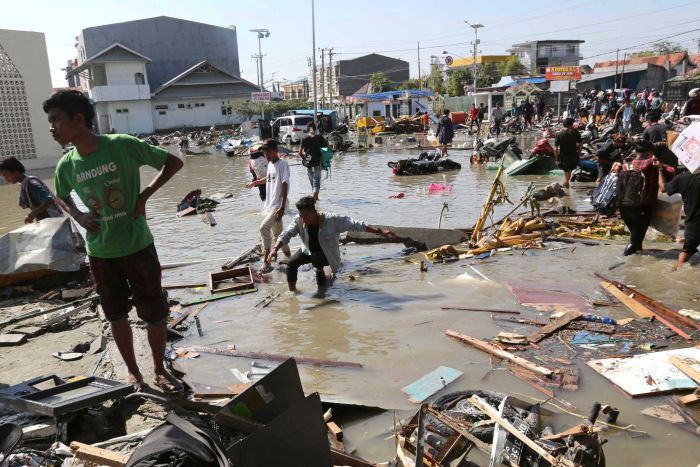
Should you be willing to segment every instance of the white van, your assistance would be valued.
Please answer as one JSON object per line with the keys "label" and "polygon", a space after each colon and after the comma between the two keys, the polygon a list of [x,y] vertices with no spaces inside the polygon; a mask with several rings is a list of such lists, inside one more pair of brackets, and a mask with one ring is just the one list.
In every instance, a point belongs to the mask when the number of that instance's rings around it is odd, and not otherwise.
{"label": "white van", "polygon": [[309,115],[290,115],[280,117],[274,120],[272,124],[272,131],[273,137],[277,138],[280,142],[287,144],[294,143],[299,143],[307,131],[307,125],[313,121],[313,116]]}

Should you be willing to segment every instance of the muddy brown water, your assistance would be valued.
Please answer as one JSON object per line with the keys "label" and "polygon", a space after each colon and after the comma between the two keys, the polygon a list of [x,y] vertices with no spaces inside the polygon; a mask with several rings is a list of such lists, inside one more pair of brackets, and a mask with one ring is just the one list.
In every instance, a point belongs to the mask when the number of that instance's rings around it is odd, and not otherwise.
{"label": "muddy brown water", "polygon": [[[584,246],[559,250],[513,251],[473,265],[492,281],[479,280],[466,261],[429,267],[427,273],[401,256],[402,245],[342,246],[344,270],[324,295],[316,293],[313,271],[300,272],[300,295],[287,294],[284,273],[275,270],[270,284],[262,285],[257,293],[210,303],[200,316],[204,337],[199,336],[193,325],[182,344],[221,347],[234,344],[238,349],[358,362],[365,366],[359,370],[333,370],[301,366],[304,384],[324,393],[348,400],[397,410],[397,417],[404,419],[418,407],[408,401],[401,388],[441,365],[461,370],[465,374],[442,392],[471,388],[483,388],[544,399],[542,395],[501,368],[491,371],[488,355],[446,338],[444,331],[449,328],[479,338],[489,338],[503,330],[527,334],[532,328],[492,320],[489,314],[439,310],[444,305],[521,309],[523,318],[537,319],[545,316],[519,306],[505,283],[513,279],[575,283],[586,298],[604,300],[593,272],[603,272],[632,285],[673,307],[698,309],[700,271],[697,265],[677,273],[669,273],[674,260],[644,256],[622,259],[622,242],[594,247]],[[235,256],[257,242],[261,205],[257,192],[243,187],[250,178],[244,157],[228,158],[218,151],[212,155],[186,157],[184,169],[149,202],[147,214],[162,263],[215,260],[164,272],[164,283],[206,282],[208,270],[217,270],[224,259]],[[394,177],[386,162],[418,154],[416,150],[398,150],[390,141],[365,153],[349,153],[335,157],[330,178],[323,180],[320,208],[373,223],[437,228],[444,202],[450,208],[443,214],[442,227],[464,228],[474,223],[495,173],[468,164],[469,151],[454,151],[452,157],[463,164],[462,170],[443,175]],[[580,414],[586,414],[595,400],[620,408],[619,422],[647,432],[650,437],[635,437],[623,431],[612,430],[605,433],[607,465],[697,465],[700,458],[698,437],[672,425],[640,415],[641,409],[666,402],[666,396],[632,399],[586,366],[586,353],[570,354],[580,369],[580,390],[559,395],[577,406]],[[346,447],[377,462],[393,456],[392,410],[379,414],[361,415],[344,420]],[[177,200],[194,188],[201,188],[206,196],[220,191],[233,193],[213,213],[218,225],[209,228],[199,217],[175,218]],[[18,186],[0,185],[0,234],[20,226],[25,215],[17,206]],[[542,187],[558,177],[516,177],[505,179],[512,201],[518,201],[531,180]],[[311,191],[304,167],[293,165],[290,200],[295,200]],[[237,359],[216,356],[209,371],[229,375]],[[560,430],[581,422],[572,416],[557,413],[547,421]],[[586,210],[587,187],[577,186],[572,191],[572,203]],[[257,310],[253,305],[274,291],[283,294],[268,307]],[[451,191],[431,195],[426,189],[431,182],[454,185]],[[206,291],[173,290],[170,296],[183,299],[206,295]],[[615,307],[599,311],[617,318],[632,316],[625,308]],[[142,171],[144,184],[154,175],[152,169]],[[510,206],[498,206],[495,218],[510,210]],[[625,264],[609,272],[608,267],[623,260]],[[389,199],[402,191],[405,199]],[[22,352],[21,346],[4,352]],[[41,173],[52,186],[49,173]]]}

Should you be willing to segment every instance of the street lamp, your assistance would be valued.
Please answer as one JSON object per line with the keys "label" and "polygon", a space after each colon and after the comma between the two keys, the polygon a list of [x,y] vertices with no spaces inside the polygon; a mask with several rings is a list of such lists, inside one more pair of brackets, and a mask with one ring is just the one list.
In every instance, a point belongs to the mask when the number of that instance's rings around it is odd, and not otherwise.
{"label": "street lamp", "polygon": [[[259,46],[259,51],[258,56],[259,60],[260,86],[260,92],[264,91],[263,67],[263,63],[261,49],[261,39],[269,37],[270,33],[267,29],[262,28],[260,29],[251,29],[248,31],[257,33],[257,35]],[[264,102],[261,102],[261,117],[264,121],[265,116],[264,107]]]}
{"label": "street lamp", "polygon": [[477,47],[479,43],[478,36],[478,29],[485,26],[479,23],[472,24],[465,20],[464,21],[467,25],[474,29],[475,33],[474,49],[473,54],[473,61],[474,59],[473,68],[474,90],[474,94],[477,88]]}

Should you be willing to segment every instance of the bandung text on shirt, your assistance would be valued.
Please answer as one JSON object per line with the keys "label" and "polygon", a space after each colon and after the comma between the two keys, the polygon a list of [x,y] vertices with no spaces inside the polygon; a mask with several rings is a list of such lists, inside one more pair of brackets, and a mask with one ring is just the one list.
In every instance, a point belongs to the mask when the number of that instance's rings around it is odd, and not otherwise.
{"label": "bandung text on shirt", "polygon": [[104,174],[118,171],[117,170],[117,166],[114,162],[110,162],[99,166],[76,174],[76,182],[83,182]]}

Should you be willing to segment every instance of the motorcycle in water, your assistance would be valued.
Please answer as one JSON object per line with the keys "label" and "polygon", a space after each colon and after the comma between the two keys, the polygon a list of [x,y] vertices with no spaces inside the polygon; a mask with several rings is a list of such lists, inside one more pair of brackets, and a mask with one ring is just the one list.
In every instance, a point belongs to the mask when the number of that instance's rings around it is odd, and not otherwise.
{"label": "motorcycle in water", "polygon": [[477,140],[475,147],[476,148],[471,157],[471,163],[485,163],[491,161],[497,161],[502,157],[506,150],[510,148],[513,153],[520,158],[522,154],[522,152],[515,141],[516,137],[511,137],[498,142],[493,138],[481,143],[481,140]]}
{"label": "motorcycle in water", "polygon": [[535,145],[531,151],[531,157],[540,155],[547,156],[554,156],[554,149],[549,140],[555,137],[554,133],[550,129],[546,129],[541,132],[541,137],[537,141]]}
{"label": "motorcycle in water", "polygon": [[327,134],[327,138],[329,149],[331,149],[333,152],[344,151],[348,150],[353,144],[353,142],[344,140],[343,135],[348,133],[348,128],[346,124],[341,124],[334,130]]}

